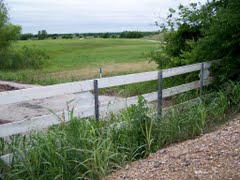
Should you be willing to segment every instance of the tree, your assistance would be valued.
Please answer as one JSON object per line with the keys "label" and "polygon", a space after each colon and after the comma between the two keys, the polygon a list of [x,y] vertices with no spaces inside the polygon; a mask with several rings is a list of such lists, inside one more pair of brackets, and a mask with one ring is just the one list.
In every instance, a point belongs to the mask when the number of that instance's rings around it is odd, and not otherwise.
{"label": "tree", "polygon": [[102,33],[102,38],[110,38],[110,33],[104,33],[103,35]]}
{"label": "tree", "polygon": [[171,9],[164,23],[160,24],[160,26],[165,32],[164,45],[162,45],[161,49],[151,52],[150,56],[158,63],[161,68],[171,67],[193,63],[218,59],[221,59],[221,62],[217,69],[217,76],[223,81],[227,79],[236,80],[240,80],[240,20],[240,0],[213,0],[203,5],[199,4],[191,4],[187,6],[179,5],[178,11]]}
{"label": "tree", "polygon": [[33,34],[29,33],[25,34],[21,34],[20,36],[20,40],[27,40],[33,38]]}
{"label": "tree", "polygon": [[48,38],[48,35],[46,30],[40,30],[42,31],[38,31],[38,38],[39,40],[43,40]]}
{"label": "tree", "polygon": [[5,53],[7,49],[11,46],[12,42],[16,41],[17,40],[19,36],[21,31],[21,27],[16,25],[11,24],[9,21],[9,19],[8,12],[3,0],[0,0],[0,53],[2,56],[4,52]]}
{"label": "tree", "polygon": [[122,32],[119,37],[122,38],[140,38],[144,37],[143,33],[142,32],[132,31],[133,32],[129,31],[124,31],[126,32]]}
{"label": "tree", "polygon": [[12,69],[17,70],[15,69],[32,68],[39,68],[44,67],[42,66],[46,64],[46,61],[48,58],[44,51],[36,49],[24,47],[20,48],[13,48],[12,43],[19,39],[21,31],[21,27],[10,23],[9,20],[8,12],[3,0],[0,0],[0,70]]}
{"label": "tree", "polygon": [[62,39],[73,39],[73,38],[72,34],[66,34],[62,36]]}
{"label": "tree", "polygon": [[199,61],[202,59],[208,61],[210,60],[221,59],[221,62],[217,68],[216,73],[218,76],[219,80],[223,82],[228,79],[239,81],[240,79],[240,20],[239,22],[240,16],[240,0],[222,0],[222,6],[219,7],[216,14],[212,19],[209,28],[202,29],[204,37],[200,39],[196,46],[191,53],[193,61]]}

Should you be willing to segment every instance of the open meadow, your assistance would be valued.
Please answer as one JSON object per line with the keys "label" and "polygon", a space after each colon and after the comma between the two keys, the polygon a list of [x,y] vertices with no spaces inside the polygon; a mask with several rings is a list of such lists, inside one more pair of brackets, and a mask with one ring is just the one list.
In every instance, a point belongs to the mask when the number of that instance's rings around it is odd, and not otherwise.
{"label": "open meadow", "polygon": [[157,66],[154,62],[149,63],[149,61],[146,56],[147,53],[159,46],[159,43],[141,39],[136,40],[128,39],[97,39],[76,39],[38,40],[17,41],[14,45],[17,49],[24,46],[29,47],[33,47],[44,50],[50,58],[45,68],[34,70],[30,69],[7,71],[0,71],[0,79],[5,80],[18,81],[16,82],[39,84],[43,85],[80,80],[84,79],[97,78],[99,75],[99,67],[102,67],[103,71],[103,76],[108,76],[155,70]]}

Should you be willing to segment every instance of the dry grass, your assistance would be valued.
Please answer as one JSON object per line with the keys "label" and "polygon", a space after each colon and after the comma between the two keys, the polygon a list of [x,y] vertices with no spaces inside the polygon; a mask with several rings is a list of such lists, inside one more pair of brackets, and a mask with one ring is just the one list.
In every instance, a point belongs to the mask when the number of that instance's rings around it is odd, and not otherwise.
{"label": "dry grass", "polygon": [[[103,76],[110,76],[122,74],[127,74],[140,72],[147,71],[155,70],[157,69],[157,65],[152,62],[150,63],[146,61],[145,62],[133,63],[118,63],[108,64],[104,64],[101,66],[103,70]],[[39,78],[44,78],[48,77],[51,78],[55,78],[64,80],[69,79],[73,79],[71,78],[82,80],[82,79],[86,79],[95,78],[99,76],[99,67],[94,67],[91,66],[79,69],[69,70],[54,73],[44,74],[39,74],[34,77]]]}

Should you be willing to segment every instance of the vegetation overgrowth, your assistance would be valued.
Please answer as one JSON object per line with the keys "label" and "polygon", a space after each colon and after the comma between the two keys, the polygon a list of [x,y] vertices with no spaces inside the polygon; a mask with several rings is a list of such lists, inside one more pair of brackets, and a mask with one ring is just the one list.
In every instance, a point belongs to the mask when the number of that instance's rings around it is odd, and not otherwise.
{"label": "vegetation overgrowth", "polygon": [[[178,11],[170,8],[170,13],[166,20],[167,24],[160,25],[166,32],[160,48],[151,52],[150,57],[162,68],[166,68],[217,59],[221,59],[218,69],[217,78],[222,83],[220,91],[217,86],[211,96],[201,97],[199,104],[188,104],[167,109],[161,117],[157,117],[155,109],[149,108],[143,98],[139,96],[139,103],[128,108],[117,114],[112,114],[98,122],[94,119],[79,119],[72,116],[74,109],[68,113],[72,120],[67,124],[62,118],[60,125],[50,127],[48,130],[33,132],[28,135],[19,135],[13,136],[8,139],[0,139],[0,154],[13,153],[14,157],[12,166],[0,161],[1,172],[5,179],[79,179],[83,178],[94,179],[101,179],[106,175],[127,163],[145,157],[159,149],[170,144],[194,137],[201,134],[227,119],[228,114],[233,114],[240,111],[239,55],[239,35],[240,0],[213,0],[203,5],[193,3],[188,6],[180,5]],[[72,35],[66,35],[66,40],[60,40],[54,35],[55,40],[23,41],[13,46],[12,45],[20,31],[19,27],[10,24],[7,17],[7,11],[2,0],[0,0],[0,46],[0,55],[6,55],[10,60],[0,62],[10,69],[24,68],[24,70],[12,71],[0,71],[0,79],[13,80],[31,83],[48,84],[82,79],[83,73],[80,78],[75,76],[78,72],[66,78],[67,73],[58,73],[63,70],[71,72],[77,69],[88,71],[90,66],[97,69],[107,63],[114,64],[126,63],[121,73],[127,73],[126,68],[131,62],[135,69],[140,60],[144,62],[143,52],[156,47],[156,43],[139,40],[116,39],[116,34],[110,39],[90,39],[86,40],[72,39]],[[156,81],[139,84],[119,87],[128,93],[123,96],[141,94],[153,89],[157,89]],[[28,46],[33,46],[36,42],[42,50],[47,51],[50,58],[47,68],[35,70],[27,68],[39,68],[44,65],[42,57],[46,55],[38,52],[35,56],[40,61],[35,64],[31,59],[26,57],[31,56],[32,51],[28,50]],[[164,80],[164,87],[176,85],[185,81],[192,81],[198,74],[188,75],[174,77],[174,81]],[[23,57],[29,62],[29,67],[24,60],[19,64],[13,64],[19,62],[11,61],[12,57]],[[47,32],[41,30],[38,36],[44,39],[48,37]],[[19,54],[9,56],[9,49],[14,48]],[[186,97],[179,97],[175,102],[184,101]],[[106,32],[102,37],[107,38],[112,37]],[[104,89],[108,94],[116,90]],[[223,83],[227,79],[235,80],[233,82]],[[1,36],[10,32],[11,36]],[[189,95],[194,96],[194,92]],[[2,40],[3,37],[9,37]],[[22,49],[23,45],[27,46]],[[119,69],[118,65],[115,69]],[[96,69],[96,77],[98,72]]]}
{"label": "vegetation overgrowth", "polygon": [[30,68],[37,69],[43,67],[46,63],[46,59],[47,61],[48,57],[44,51],[35,48],[27,47],[22,47],[21,49],[17,49],[13,47],[13,43],[16,42],[19,36],[21,31],[21,27],[16,25],[11,24],[9,21],[8,9],[5,5],[3,0],[0,0],[0,58],[0,71],[5,70],[10,70],[26,69]]}
{"label": "vegetation overgrowth", "polygon": [[0,144],[0,149],[2,154],[13,152],[15,158],[13,164],[9,166],[1,162],[2,175],[6,179],[79,179],[83,178],[96,179],[100,179],[112,171],[129,162],[145,157],[150,153],[170,144],[175,142],[179,142],[185,139],[192,138],[205,132],[211,127],[222,122],[226,119],[228,113],[239,112],[240,96],[240,83],[228,82],[223,89],[215,92],[210,96],[201,98],[200,104],[179,106],[175,108],[171,108],[164,113],[162,117],[157,118],[154,110],[149,108],[146,104],[144,99],[140,96],[138,105],[133,105],[120,113],[116,115],[112,115],[105,119],[98,122],[93,119],[78,119],[73,117],[70,111],[71,122],[67,123],[62,122],[59,126],[54,126],[43,132],[34,132],[30,135],[24,135],[14,136],[7,140],[1,139]]}
{"label": "vegetation overgrowth", "polygon": [[161,23],[159,24],[162,30],[166,30],[164,41],[160,49],[158,49],[150,53],[150,57],[159,64],[160,67],[163,68],[184,65],[198,62],[216,60],[221,60],[216,69],[215,74],[220,83],[230,79],[239,81],[240,77],[240,50],[240,20],[239,22],[240,14],[240,0],[212,0],[204,4],[196,3],[192,3],[186,6],[180,5],[178,10],[170,9],[169,14],[166,19],[165,23]]}

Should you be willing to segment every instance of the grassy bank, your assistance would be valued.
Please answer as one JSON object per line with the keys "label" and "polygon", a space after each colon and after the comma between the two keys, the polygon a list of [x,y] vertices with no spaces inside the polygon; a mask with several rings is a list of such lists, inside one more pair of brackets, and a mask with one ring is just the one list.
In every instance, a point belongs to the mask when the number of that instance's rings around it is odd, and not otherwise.
{"label": "grassy bank", "polygon": [[115,169],[127,163],[147,156],[150,152],[154,152],[160,148],[175,142],[179,142],[185,139],[192,138],[201,134],[227,119],[228,114],[239,112],[240,96],[240,83],[228,83],[223,90],[213,92],[211,96],[203,99],[202,103],[192,106],[186,106],[168,110],[163,117],[157,118],[154,114],[155,111],[147,107],[143,99],[140,96],[138,105],[134,105],[117,115],[113,115],[106,119],[98,123],[93,119],[88,119],[80,120],[73,117],[69,124],[65,124],[64,121],[61,125],[52,127],[46,132],[37,132],[28,137],[26,136],[13,136],[10,144],[1,140],[0,150],[5,153],[12,152],[20,159],[15,159],[13,166],[7,166],[2,163],[2,172],[5,179],[77,179],[81,178],[100,179]]}
{"label": "grassy bank", "polygon": [[33,47],[44,50],[50,57],[48,64],[45,68],[37,70],[28,69],[15,71],[0,71],[0,80],[6,80],[17,81],[27,83],[34,83],[43,85],[64,82],[73,81],[98,77],[99,73],[99,67],[103,67],[103,75],[108,76],[153,70],[157,67],[155,63],[149,63],[144,54],[157,47],[160,44],[156,42],[151,42],[144,40],[118,39],[75,39],[67,40],[59,39],[57,40],[37,40],[19,41],[15,44],[15,48],[21,48],[22,46]]}

